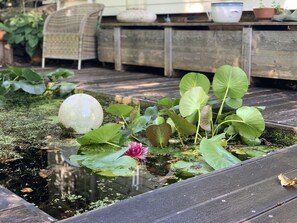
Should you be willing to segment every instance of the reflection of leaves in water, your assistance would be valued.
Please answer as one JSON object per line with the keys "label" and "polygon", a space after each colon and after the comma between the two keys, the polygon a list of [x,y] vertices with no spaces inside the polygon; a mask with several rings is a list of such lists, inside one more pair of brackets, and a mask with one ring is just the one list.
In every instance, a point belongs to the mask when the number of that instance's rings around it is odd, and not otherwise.
{"label": "reflection of leaves in water", "polygon": [[128,156],[123,155],[127,151],[124,149],[120,150],[116,150],[111,146],[108,147],[106,146],[102,148],[97,148],[93,146],[92,148],[86,149],[88,147],[84,147],[84,151],[81,151],[80,155],[74,155],[70,156],[70,160],[73,162],[86,167],[101,175],[106,176],[132,176],[136,174],[134,170],[138,167],[138,162],[134,159]]}

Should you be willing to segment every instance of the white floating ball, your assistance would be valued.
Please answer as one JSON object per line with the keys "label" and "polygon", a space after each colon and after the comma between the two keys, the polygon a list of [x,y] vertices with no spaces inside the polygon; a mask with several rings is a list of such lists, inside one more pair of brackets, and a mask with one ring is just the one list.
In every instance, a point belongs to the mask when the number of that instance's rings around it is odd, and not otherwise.
{"label": "white floating ball", "polygon": [[65,99],[60,107],[58,116],[61,123],[67,128],[72,128],[79,134],[84,134],[96,128],[100,127],[103,121],[103,110],[99,102],[93,97],[89,95],[85,94],[75,94]]}

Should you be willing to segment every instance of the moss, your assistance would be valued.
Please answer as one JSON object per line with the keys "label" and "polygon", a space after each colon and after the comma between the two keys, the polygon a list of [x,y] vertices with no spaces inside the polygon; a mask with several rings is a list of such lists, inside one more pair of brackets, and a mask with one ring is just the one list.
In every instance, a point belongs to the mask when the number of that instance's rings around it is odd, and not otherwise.
{"label": "moss", "polygon": [[297,144],[297,135],[293,130],[287,129],[275,128],[267,127],[265,130],[265,131],[262,136],[262,138],[263,138],[269,142],[273,143],[275,146],[280,147],[285,147]]}

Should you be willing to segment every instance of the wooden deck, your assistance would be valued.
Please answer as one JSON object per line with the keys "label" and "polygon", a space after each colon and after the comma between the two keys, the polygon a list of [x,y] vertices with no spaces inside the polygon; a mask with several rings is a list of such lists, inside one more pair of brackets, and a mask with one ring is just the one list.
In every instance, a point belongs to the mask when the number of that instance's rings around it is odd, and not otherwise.
{"label": "wooden deck", "polygon": [[[291,177],[297,177],[297,145],[263,157],[247,161],[235,166],[192,178],[152,192],[146,193],[105,208],[96,210],[58,222],[65,223],[84,223],[100,222],[104,223],[155,222],[181,223],[188,222],[217,222],[227,223],[234,222],[297,222],[295,207],[297,203],[297,193],[295,188],[285,188],[280,185],[277,179],[278,174],[283,173]],[[71,81],[79,84],[79,88],[92,92],[110,96],[118,101],[126,102],[155,101],[164,97],[178,97],[179,78],[168,78],[158,75],[144,73],[122,72],[97,67],[95,68],[82,68]],[[243,102],[248,105],[267,105],[264,116],[268,124],[291,128],[297,131],[297,102],[296,91],[265,88],[251,87]],[[30,204],[24,201],[6,189],[0,187],[0,223],[45,222],[51,222],[56,221]]]}
{"label": "wooden deck", "polygon": [[[71,80],[74,82],[79,83],[79,88],[93,92],[109,95],[118,101],[127,102],[138,102],[142,100],[151,101],[156,101],[164,97],[169,97],[171,98],[180,97],[179,92],[179,84],[180,78],[171,78],[153,74],[129,72],[119,72],[109,69],[98,69],[90,68],[77,71],[76,76]],[[283,90],[272,88],[249,87],[250,88],[247,94],[244,98],[244,105],[266,106],[266,109],[263,113],[266,123],[274,125],[280,125],[296,128],[297,130],[297,92],[292,90]]]}

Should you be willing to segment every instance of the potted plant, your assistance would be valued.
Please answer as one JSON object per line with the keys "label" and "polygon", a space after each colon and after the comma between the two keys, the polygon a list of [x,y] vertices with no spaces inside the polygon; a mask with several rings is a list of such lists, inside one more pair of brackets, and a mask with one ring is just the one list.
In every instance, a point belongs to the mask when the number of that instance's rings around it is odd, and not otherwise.
{"label": "potted plant", "polygon": [[0,29],[6,32],[3,39],[10,44],[12,48],[16,49],[20,49],[31,58],[37,51],[41,49],[42,43],[43,33],[43,26],[45,19],[45,15],[41,15],[34,12],[30,12],[26,13],[21,13],[14,16],[10,18],[5,20],[4,23],[0,22]]}
{"label": "potted plant", "polygon": [[263,0],[259,0],[259,8],[254,8],[253,11],[255,16],[257,20],[268,21],[266,20],[270,21],[273,15],[277,14],[280,10],[280,3],[275,1],[275,0],[272,2],[270,7],[267,7],[263,2]]}

